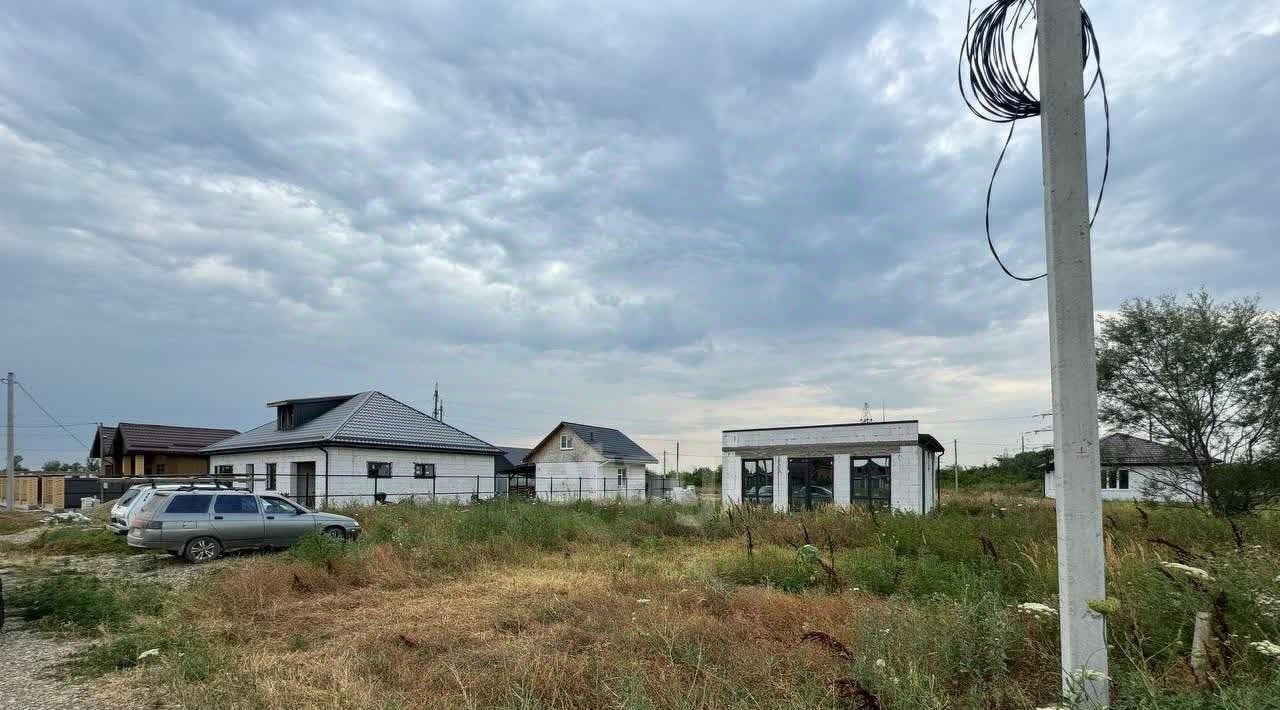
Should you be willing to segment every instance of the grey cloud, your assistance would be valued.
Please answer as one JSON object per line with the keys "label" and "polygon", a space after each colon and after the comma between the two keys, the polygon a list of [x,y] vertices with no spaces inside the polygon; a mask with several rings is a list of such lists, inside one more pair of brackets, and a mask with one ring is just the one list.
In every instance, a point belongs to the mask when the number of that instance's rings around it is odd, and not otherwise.
{"label": "grey cloud", "polygon": [[[823,414],[881,398],[910,413],[952,405],[978,411],[1041,407],[1045,340],[1032,325],[1044,309],[1044,288],[1007,282],[990,260],[981,234],[982,198],[1003,131],[970,117],[954,91],[954,60],[964,8],[916,2],[784,4],[644,3],[538,5],[485,2],[405,9],[381,4],[172,3],[162,6],[18,6],[0,29],[0,173],[0,242],[14,277],[0,287],[21,367],[56,382],[66,407],[119,398],[132,410],[230,424],[265,396],[373,386],[422,394],[427,379],[450,379],[473,403],[542,398],[547,409],[588,407],[597,393],[636,398],[656,411],[630,413],[651,431],[714,430],[716,419],[751,418],[736,408],[781,386],[800,387]],[[1279,299],[1269,244],[1276,215],[1268,178],[1279,168],[1267,117],[1280,105],[1271,71],[1280,57],[1273,7],[1237,0],[1231,13],[1212,13],[1187,0],[1148,17],[1144,35],[1129,5],[1092,7],[1109,61],[1116,139],[1113,180],[1095,235],[1100,308],[1130,296],[1207,286]],[[997,188],[992,220],[1001,248],[1021,272],[1043,264],[1038,129],[1023,125]],[[108,371],[121,382],[156,382],[202,404],[99,384]],[[701,398],[688,417],[660,413],[682,395]],[[78,337],[109,347],[47,355]],[[530,428],[548,416],[515,413],[509,427]]]}

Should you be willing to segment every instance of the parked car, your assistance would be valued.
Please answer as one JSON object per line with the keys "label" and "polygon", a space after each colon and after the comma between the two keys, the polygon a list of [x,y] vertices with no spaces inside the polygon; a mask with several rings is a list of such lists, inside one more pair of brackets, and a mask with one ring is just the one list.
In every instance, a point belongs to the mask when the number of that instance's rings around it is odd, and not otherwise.
{"label": "parked car", "polygon": [[110,518],[107,528],[115,534],[124,535],[128,532],[131,513],[139,509],[151,496],[155,491],[172,491],[193,487],[201,489],[214,490],[227,487],[216,483],[180,484],[160,484],[149,483],[131,486],[114,502],[110,514]]}
{"label": "parked car", "polygon": [[360,524],[350,517],[329,513],[313,511],[275,494],[256,495],[249,491],[225,489],[213,490],[188,486],[174,491],[156,490],[130,518],[127,542],[132,547],[162,549],[195,563],[208,562],[231,550],[261,548],[281,548],[293,545],[307,533],[314,532],[352,539],[360,534]]}

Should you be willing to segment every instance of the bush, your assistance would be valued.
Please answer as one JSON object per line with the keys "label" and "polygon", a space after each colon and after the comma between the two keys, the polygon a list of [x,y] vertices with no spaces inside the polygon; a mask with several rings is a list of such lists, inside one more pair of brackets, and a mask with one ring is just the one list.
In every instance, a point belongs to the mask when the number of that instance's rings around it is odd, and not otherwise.
{"label": "bush", "polygon": [[158,586],[106,581],[78,573],[63,573],[42,578],[13,594],[11,602],[22,618],[40,622],[41,626],[50,630],[68,630],[80,633],[92,633],[108,626],[122,624],[136,614],[158,614],[167,598],[167,589]]}
{"label": "bush", "polygon": [[305,535],[293,546],[289,550],[289,555],[298,561],[318,566],[331,566],[336,561],[347,557],[355,552],[357,544],[352,541],[332,535],[314,532]]}
{"label": "bush", "polygon": [[1211,511],[1217,515],[1227,517],[1250,514],[1263,509],[1280,506],[1280,460],[1258,463],[1221,464],[1211,467],[1204,477],[1204,486]]}

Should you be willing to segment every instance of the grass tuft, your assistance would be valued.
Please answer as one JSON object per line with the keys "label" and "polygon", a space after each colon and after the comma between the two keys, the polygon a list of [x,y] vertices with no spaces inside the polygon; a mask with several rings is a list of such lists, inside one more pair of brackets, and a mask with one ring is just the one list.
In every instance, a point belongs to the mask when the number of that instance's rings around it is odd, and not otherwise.
{"label": "grass tuft", "polygon": [[38,579],[13,593],[9,602],[23,619],[37,622],[46,630],[67,631],[83,635],[100,633],[108,627],[123,624],[135,615],[156,615],[163,609],[168,589],[159,586],[125,582],[106,581],[79,573],[60,573]]}

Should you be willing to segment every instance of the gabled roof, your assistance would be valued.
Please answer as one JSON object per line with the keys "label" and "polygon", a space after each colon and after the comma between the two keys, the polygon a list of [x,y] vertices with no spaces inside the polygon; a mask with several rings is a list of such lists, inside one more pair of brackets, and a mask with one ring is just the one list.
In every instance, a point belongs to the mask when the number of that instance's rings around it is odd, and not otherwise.
{"label": "gabled roof", "polygon": [[503,452],[503,457],[510,466],[517,466],[521,465],[524,459],[532,450],[528,448],[514,447],[501,447]]}
{"label": "gabled roof", "polygon": [[658,460],[617,429],[566,422],[561,422],[524,457],[526,461],[533,452],[542,448],[562,427],[568,429],[607,459],[634,461],[657,464]]}
{"label": "gabled roof", "polygon": [[112,455],[114,446],[114,441],[116,433],[116,427],[99,426],[95,432],[94,438],[89,453],[89,458],[104,458]]}
{"label": "gabled roof", "polygon": [[1139,464],[1185,464],[1194,463],[1194,458],[1185,450],[1122,433],[1115,433],[1102,438],[1099,443],[1102,465]]}
{"label": "gabled roof", "polygon": [[495,462],[495,473],[500,473],[524,467],[532,468],[533,464],[525,464],[524,460],[532,450],[528,448],[514,447],[499,447],[503,450],[503,455],[498,457]]}
{"label": "gabled roof", "polygon": [[[334,408],[295,428],[280,431],[275,420],[244,433],[209,446],[203,451],[208,454],[269,449],[296,448],[325,444],[375,448],[397,448],[494,455],[502,455],[501,450],[378,391],[369,391],[351,396]],[[311,398],[317,400],[339,398]]]}
{"label": "gabled roof", "polygon": [[[1191,465],[1196,463],[1195,458],[1182,449],[1123,433],[1114,433],[1101,438],[1099,442],[1100,452],[1100,465],[1104,467],[1146,465]],[[1054,471],[1053,449],[1047,451],[1048,462],[1041,467],[1050,471]]]}
{"label": "gabled roof", "polygon": [[119,443],[119,451],[112,445],[112,452],[126,455],[136,452],[187,454],[197,454],[205,447],[238,434],[235,429],[223,429],[144,424],[121,422],[116,426],[116,438]]}

